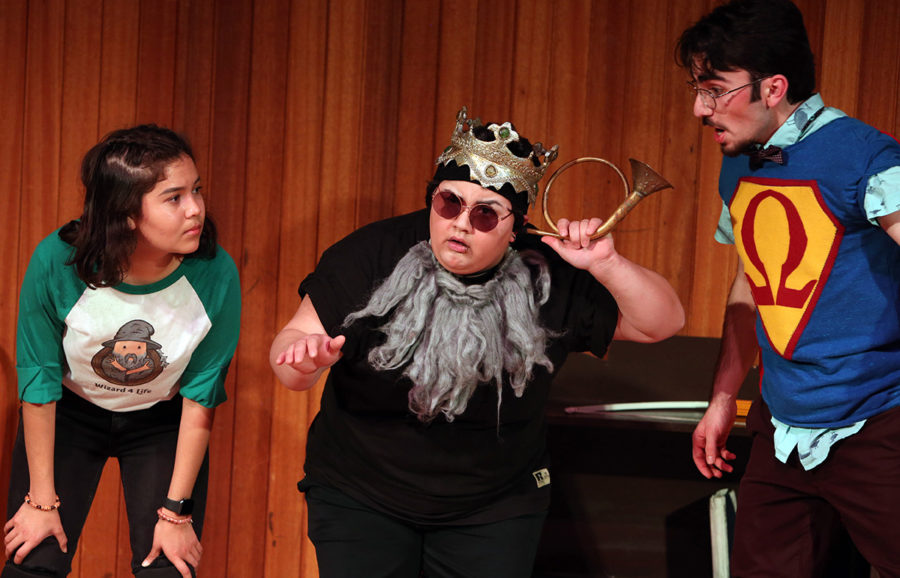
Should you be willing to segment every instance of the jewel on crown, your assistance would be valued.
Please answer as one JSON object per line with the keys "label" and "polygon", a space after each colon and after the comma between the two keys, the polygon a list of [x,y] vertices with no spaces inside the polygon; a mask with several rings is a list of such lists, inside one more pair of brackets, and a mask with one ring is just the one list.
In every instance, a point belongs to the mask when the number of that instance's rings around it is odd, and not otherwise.
{"label": "jewel on crown", "polygon": [[528,206],[533,205],[537,197],[539,182],[544,175],[547,168],[557,157],[558,146],[554,145],[548,152],[540,142],[534,143],[528,157],[517,157],[506,145],[519,140],[519,136],[509,121],[499,125],[493,123],[484,128],[494,134],[494,141],[483,141],[475,137],[471,129],[484,126],[479,118],[469,119],[467,115],[467,109],[465,105],[458,113],[455,129],[451,138],[451,143],[437,159],[436,164],[441,165],[453,160],[460,166],[467,165],[470,171],[470,177],[485,187],[495,187],[499,190],[506,183],[511,184],[517,192],[528,192]]}

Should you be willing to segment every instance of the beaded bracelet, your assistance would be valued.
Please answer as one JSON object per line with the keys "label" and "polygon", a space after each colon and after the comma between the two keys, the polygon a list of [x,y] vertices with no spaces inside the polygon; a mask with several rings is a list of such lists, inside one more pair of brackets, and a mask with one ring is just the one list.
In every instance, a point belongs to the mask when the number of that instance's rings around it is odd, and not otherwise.
{"label": "beaded bracelet", "polygon": [[191,524],[193,523],[192,516],[188,516],[185,518],[175,518],[166,514],[161,506],[157,511],[158,518],[167,522],[174,524],[180,525],[189,523]]}
{"label": "beaded bracelet", "polygon": [[54,504],[47,506],[43,505],[33,502],[30,496],[30,492],[27,492],[23,502],[34,508],[43,511],[52,511],[58,509],[60,506],[60,500],[57,494]]}

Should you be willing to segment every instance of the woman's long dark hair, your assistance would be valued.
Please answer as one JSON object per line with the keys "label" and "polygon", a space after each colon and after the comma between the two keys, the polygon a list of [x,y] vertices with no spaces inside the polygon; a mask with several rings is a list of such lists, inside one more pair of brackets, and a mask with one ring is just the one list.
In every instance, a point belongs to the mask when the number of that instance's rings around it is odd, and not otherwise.
{"label": "woman's long dark hair", "polygon": [[[87,152],[82,162],[81,179],[86,191],[82,218],[66,223],[58,235],[75,249],[67,264],[73,265],[79,278],[92,288],[117,285],[122,282],[129,264],[129,259],[136,246],[136,232],[129,226],[128,218],[137,219],[141,216],[142,197],[164,178],[167,166],[184,155],[194,160],[192,149],[186,138],[169,129],[150,124],[112,131]],[[204,224],[198,250],[186,257],[212,258],[215,254],[217,245],[216,229],[208,215]]]}

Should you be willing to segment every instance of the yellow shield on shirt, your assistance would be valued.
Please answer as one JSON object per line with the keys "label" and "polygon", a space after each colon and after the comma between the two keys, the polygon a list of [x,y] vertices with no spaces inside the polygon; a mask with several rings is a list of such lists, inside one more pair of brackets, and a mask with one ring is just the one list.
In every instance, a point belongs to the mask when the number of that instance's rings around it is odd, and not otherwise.
{"label": "yellow shield on shirt", "polygon": [[830,272],[843,234],[843,228],[825,204],[815,181],[776,180],[747,178],[740,181],[730,206],[736,244],[763,325],[772,347],[784,357],[790,359]]}

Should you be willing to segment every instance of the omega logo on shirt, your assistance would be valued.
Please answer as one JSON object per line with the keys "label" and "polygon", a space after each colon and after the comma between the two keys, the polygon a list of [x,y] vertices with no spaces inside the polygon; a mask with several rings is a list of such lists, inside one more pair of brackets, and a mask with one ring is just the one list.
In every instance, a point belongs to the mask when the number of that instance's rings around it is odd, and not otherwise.
{"label": "omega logo on shirt", "polygon": [[749,285],[768,339],[774,350],[787,359],[791,359],[795,348],[808,322],[833,266],[843,235],[844,228],[825,203],[816,182],[757,178],[742,178],[730,205],[736,246],[742,260]]}

